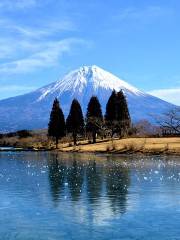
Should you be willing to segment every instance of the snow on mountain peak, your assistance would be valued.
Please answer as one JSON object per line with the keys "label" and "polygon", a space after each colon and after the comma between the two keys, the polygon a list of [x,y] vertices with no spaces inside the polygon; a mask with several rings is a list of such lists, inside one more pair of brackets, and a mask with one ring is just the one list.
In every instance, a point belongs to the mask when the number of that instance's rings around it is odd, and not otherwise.
{"label": "snow on mountain peak", "polygon": [[143,93],[136,88],[132,86],[126,82],[122,80],[110,73],[95,65],[91,65],[93,66],[83,66],[69,73],[63,78],[43,88],[39,89],[40,93],[41,91],[41,95],[38,100],[39,101],[40,101],[50,94],[52,94],[57,93],[57,97],[59,97],[62,93],[66,91],[70,91],[73,93],[77,93],[79,94],[86,88],[94,89],[95,91],[100,88],[113,90],[114,89],[117,91],[121,90],[121,89],[137,95],[142,95]]}
{"label": "snow on mountain peak", "polygon": [[156,123],[155,116],[161,117],[170,110],[175,108],[175,106],[162,100],[142,92],[110,73],[96,66],[84,66],[67,74],[65,77],[56,82],[50,84],[37,90],[27,94],[3,100],[0,101],[0,115],[4,116],[0,120],[0,128],[3,131],[16,131],[22,129],[38,129],[47,128],[49,118],[49,114],[55,97],[59,98],[65,117],[67,117],[71,103],[75,97],[78,100],[82,108],[83,114],[85,115],[88,103],[92,95],[96,95],[98,98],[102,107],[103,115],[106,109],[106,104],[113,89],[119,91],[121,88],[126,96],[130,114],[132,121],[135,122],[145,119],[152,123]]}

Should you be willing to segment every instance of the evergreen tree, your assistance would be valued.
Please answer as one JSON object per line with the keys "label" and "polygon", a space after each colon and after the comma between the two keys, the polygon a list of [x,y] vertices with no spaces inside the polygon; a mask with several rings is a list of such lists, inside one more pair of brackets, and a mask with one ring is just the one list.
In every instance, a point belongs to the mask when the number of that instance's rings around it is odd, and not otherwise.
{"label": "evergreen tree", "polygon": [[50,114],[50,118],[48,126],[48,135],[54,137],[56,140],[56,149],[58,146],[58,140],[65,136],[65,121],[63,112],[59,105],[59,102],[57,98],[55,98],[53,105],[52,110]]}
{"label": "evergreen tree", "polygon": [[101,106],[97,97],[96,96],[92,96],[88,104],[86,118],[86,130],[92,134],[93,139],[93,143],[97,142],[96,141],[96,136],[99,131],[102,127],[103,121],[103,117],[102,113]]}
{"label": "evergreen tree", "polygon": [[75,98],[72,102],[69,114],[66,121],[66,128],[69,133],[72,133],[74,144],[75,146],[77,142],[77,137],[78,133],[81,134],[83,134],[84,130],[84,120],[82,111],[81,107],[79,103]]}
{"label": "evergreen tree", "polygon": [[115,90],[113,90],[111,96],[110,96],[106,105],[105,121],[107,128],[111,130],[111,136],[112,138],[115,132],[116,132],[117,124],[117,103],[116,105],[117,99],[117,94]]}
{"label": "evergreen tree", "polygon": [[113,137],[114,133],[118,133],[121,135],[119,136],[127,134],[127,132],[131,124],[131,122],[127,104],[126,99],[124,95],[122,90],[117,93],[116,92],[114,89],[108,101],[106,106],[106,110],[105,119],[107,128],[111,130],[111,137]]}
{"label": "evergreen tree", "polygon": [[128,129],[129,129],[131,125],[131,121],[129,112],[127,102],[122,90],[117,93],[117,120],[119,123],[119,132],[120,136],[125,135],[128,133]]}

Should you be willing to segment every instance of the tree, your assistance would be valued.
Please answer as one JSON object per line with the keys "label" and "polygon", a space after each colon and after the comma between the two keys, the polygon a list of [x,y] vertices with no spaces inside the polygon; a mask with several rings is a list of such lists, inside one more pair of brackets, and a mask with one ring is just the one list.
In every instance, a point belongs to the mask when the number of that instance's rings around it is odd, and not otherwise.
{"label": "tree", "polygon": [[115,90],[113,90],[111,96],[110,96],[106,105],[105,121],[107,128],[111,130],[111,136],[112,138],[115,132],[116,132],[117,120],[117,103],[116,105],[117,99],[117,94]]}
{"label": "tree", "polygon": [[78,133],[81,134],[83,134],[84,130],[84,120],[82,111],[81,107],[79,103],[75,98],[72,102],[69,114],[66,121],[66,128],[69,133],[72,133],[74,144],[75,146],[77,142],[77,137]]}
{"label": "tree", "polygon": [[118,133],[121,135],[119,136],[127,134],[129,127],[130,129],[131,122],[128,108],[125,96],[124,95],[122,90],[117,93],[115,92],[117,91],[113,90],[111,95],[107,103],[106,107],[105,120],[107,128],[111,130],[111,137],[113,137],[114,133]]}
{"label": "tree", "polygon": [[161,128],[164,135],[177,135],[175,134],[179,135],[180,133],[180,107],[179,107],[169,110],[166,114],[165,112],[162,118],[158,120],[158,122]]}
{"label": "tree", "polygon": [[125,135],[128,133],[128,129],[130,128],[131,124],[131,120],[128,108],[127,102],[122,90],[117,93],[117,103],[116,101],[117,107],[117,120],[119,123],[119,132],[120,136]]}
{"label": "tree", "polygon": [[154,135],[158,136],[160,133],[160,127],[152,124],[147,120],[145,119],[143,119],[139,121],[134,125],[134,129],[137,136],[142,136],[140,137],[145,136],[143,137],[151,136],[156,136]]}
{"label": "tree", "polygon": [[48,126],[48,135],[54,137],[56,141],[56,148],[58,148],[58,140],[65,136],[65,121],[63,112],[59,105],[59,102],[57,98],[55,98],[53,105],[52,110],[50,114],[50,120]]}
{"label": "tree", "polygon": [[94,144],[96,141],[96,136],[98,132],[99,132],[102,127],[103,123],[103,117],[102,113],[101,106],[97,97],[96,96],[92,96],[88,104],[86,118],[86,130],[92,134],[93,142]]}

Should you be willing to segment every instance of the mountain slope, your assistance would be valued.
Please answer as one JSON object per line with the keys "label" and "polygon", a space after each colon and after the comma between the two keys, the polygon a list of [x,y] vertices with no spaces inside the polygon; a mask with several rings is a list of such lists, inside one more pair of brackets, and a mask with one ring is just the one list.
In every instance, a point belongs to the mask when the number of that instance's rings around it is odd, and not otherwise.
{"label": "mountain slope", "polygon": [[124,92],[127,98],[129,108],[132,120],[137,121],[142,119],[146,119],[154,123],[154,115],[159,115],[174,107],[174,105],[152,96],[141,91],[108,72],[96,66],[84,66],[68,74],[62,79],[56,82],[52,83],[33,92],[23,95],[3,100],[0,101],[0,131],[13,131],[19,129],[26,129],[43,128],[47,127],[49,115],[54,98],[58,97],[64,112],[67,116],[72,99],[76,98],[80,101],[84,114],[86,111],[87,103],[92,95],[97,95],[102,105],[103,112],[105,110],[105,106],[110,95],[113,89],[117,90],[123,89]]}

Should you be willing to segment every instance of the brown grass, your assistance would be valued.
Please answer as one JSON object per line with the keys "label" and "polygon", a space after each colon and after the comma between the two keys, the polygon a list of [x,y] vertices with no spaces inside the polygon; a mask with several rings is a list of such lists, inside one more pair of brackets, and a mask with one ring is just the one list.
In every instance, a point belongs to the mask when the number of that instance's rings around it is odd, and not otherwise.
{"label": "brown grass", "polygon": [[[77,146],[74,146],[72,142],[65,142],[65,140],[60,141],[59,146],[59,151],[66,152],[84,152],[95,153],[99,152],[106,153],[133,153],[135,152],[157,154],[160,153],[167,153],[180,154],[180,138],[176,137],[169,138],[137,138],[115,139],[111,140],[107,139],[102,140],[98,139],[96,144],[89,143],[88,140],[79,141]],[[6,138],[0,139],[0,145],[13,146],[23,148],[38,150],[51,150],[55,149],[55,143],[47,138],[45,135],[37,135],[39,134],[31,136],[33,137],[21,138],[16,137]]]}
{"label": "brown grass", "polygon": [[84,144],[74,147],[70,147],[62,148],[62,151],[69,152],[73,151],[82,152],[95,152],[93,153],[100,152],[115,152],[119,153],[126,152],[132,152],[153,153],[175,153],[180,154],[180,138],[129,138],[127,139],[122,139],[118,140],[118,139],[113,140],[113,143],[111,140],[103,142],[98,142],[95,144]]}

